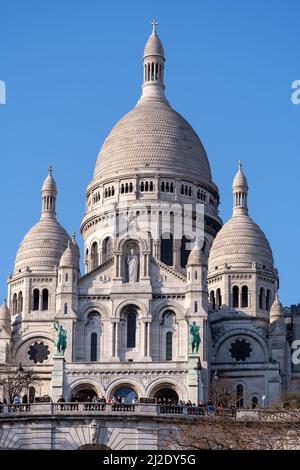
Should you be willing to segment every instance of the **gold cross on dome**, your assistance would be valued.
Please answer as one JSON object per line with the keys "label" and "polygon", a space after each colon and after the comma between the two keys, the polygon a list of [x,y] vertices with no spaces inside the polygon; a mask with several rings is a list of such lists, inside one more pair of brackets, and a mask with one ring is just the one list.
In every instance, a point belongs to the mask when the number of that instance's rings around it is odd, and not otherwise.
{"label": "gold cross on dome", "polygon": [[156,28],[158,24],[158,23],[155,19],[151,22],[152,28],[152,34],[156,34]]}

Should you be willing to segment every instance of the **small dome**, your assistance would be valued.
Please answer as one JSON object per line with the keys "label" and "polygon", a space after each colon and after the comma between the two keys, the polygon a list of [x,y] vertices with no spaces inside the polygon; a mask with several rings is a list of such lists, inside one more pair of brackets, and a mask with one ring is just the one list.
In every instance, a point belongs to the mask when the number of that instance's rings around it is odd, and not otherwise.
{"label": "small dome", "polygon": [[52,270],[56,266],[58,266],[61,257],[67,246],[70,237],[64,228],[59,224],[55,218],[46,218],[41,220],[29,230],[21,243],[16,256],[14,269],[14,273],[17,273],[21,270],[28,267],[34,271]]}
{"label": "small dome", "polygon": [[7,304],[5,299],[0,307],[0,321],[9,321],[11,320],[10,315],[9,308],[8,310]]}
{"label": "small dome", "polygon": [[200,266],[204,264],[205,264],[205,258],[203,253],[198,243],[196,243],[190,253],[188,259],[187,265],[189,266],[193,265]]}
{"label": "small dome", "polygon": [[57,190],[56,183],[52,175],[52,167],[50,166],[49,165],[48,174],[42,186],[42,192],[46,191],[48,192],[57,193]]}
{"label": "small dome", "polygon": [[215,267],[224,267],[225,264],[232,266],[245,266],[254,263],[270,271],[274,272],[274,262],[271,248],[268,241],[259,226],[247,215],[234,215],[221,229],[218,233],[213,243],[209,254],[208,269],[209,274],[215,273]]}
{"label": "small dome", "polygon": [[59,267],[78,267],[78,258],[75,252],[75,246],[73,242],[72,241],[68,241],[68,245],[62,256],[60,260]]}
{"label": "small dome", "polygon": [[242,170],[242,165],[240,161],[237,163],[239,164],[238,169],[238,171],[233,181],[233,185],[232,187],[233,189],[242,188],[246,190],[248,190],[248,186],[247,179],[245,175]]}
{"label": "small dome", "polygon": [[158,55],[164,58],[164,51],[163,46],[159,38],[156,33],[152,33],[149,38],[146,44],[144,51],[144,58],[148,56]]}
{"label": "small dome", "polygon": [[270,312],[270,320],[274,321],[277,320],[283,316],[283,307],[279,300],[278,295],[278,293],[276,293],[276,296],[274,301],[271,307]]}

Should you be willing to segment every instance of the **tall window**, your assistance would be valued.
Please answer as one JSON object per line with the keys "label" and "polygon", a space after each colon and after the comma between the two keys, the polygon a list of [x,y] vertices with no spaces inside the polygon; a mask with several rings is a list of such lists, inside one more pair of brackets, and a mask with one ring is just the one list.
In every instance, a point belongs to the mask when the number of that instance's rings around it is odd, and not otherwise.
{"label": "tall window", "polygon": [[172,359],[172,332],[167,332],[166,335],[166,359],[167,361],[171,361]]}
{"label": "tall window", "polygon": [[266,310],[269,311],[271,307],[271,293],[270,289],[267,290],[266,301]]}
{"label": "tall window", "polygon": [[67,315],[68,311],[68,305],[66,302],[64,305],[64,314]]}
{"label": "tall window", "polygon": [[23,295],[21,290],[18,295],[18,314],[22,313],[23,309]]}
{"label": "tall window", "polygon": [[221,290],[219,287],[216,291],[216,308],[219,309],[220,309],[222,304]]}
{"label": "tall window", "polygon": [[13,296],[12,301],[12,307],[13,315],[16,315],[17,313],[17,296],[16,292]]}
{"label": "tall window", "polygon": [[136,345],[136,312],[132,310],[128,313],[127,318],[127,348],[134,348]]}
{"label": "tall window", "polygon": [[91,342],[90,359],[92,361],[97,361],[97,333],[93,332],[91,335]]}
{"label": "tall window", "polygon": [[235,308],[239,307],[239,288],[238,286],[234,286],[232,290],[232,306]]}
{"label": "tall window", "polygon": [[38,311],[39,309],[39,304],[40,298],[39,291],[38,289],[34,289],[33,292],[33,309],[34,311]]}
{"label": "tall window", "polygon": [[236,390],[236,400],[237,408],[242,408],[244,403],[244,395],[243,386],[242,384],[238,384]]}
{"label": "tall window", "polygon": [[189,249],[188,248],[190,240],[187,237],[183,236],[181,242],[180,255],[180,259],[181,267],[185,268],[187,264],[188,258],[191,250]]}
{"label": "tall window", "polygon": [[244,308],[248,307],[248,288],[247,286],[243,286],[242,289],[242,307]]}
{"label": "tall window", "polygon": [[49,294],[48,289],[43,289],[42,294],[42,310],[44,311],[48,310],[49,298]]}
{"label": "tall window", "polygon": [[92,244],[91,251],[91,269],[95,269],[97,267],[99,263],[98,256],[98,246],[97,242],[95,242]]}
{"label": "tall window", "polygon": [[173,235],[170,233],[161,236],[161,261],[167,265],[169,266],[173,266]]}
{"label": "tall window", "polygon": [[111,238],[110,237],[106,237],[103,243],[103,262],[107,261],[113,257],[113,243]]}
{"label": "tall window", "polygon": [[259,299],[259,308],[262,310],[266,309],[265,308],[265,291],[263,287],[260,288]]}
{"label": "tall window", "polygon": [[210,293],[210,303],[213,309],[215,310],[216,306],[215,295],[213,289]]}

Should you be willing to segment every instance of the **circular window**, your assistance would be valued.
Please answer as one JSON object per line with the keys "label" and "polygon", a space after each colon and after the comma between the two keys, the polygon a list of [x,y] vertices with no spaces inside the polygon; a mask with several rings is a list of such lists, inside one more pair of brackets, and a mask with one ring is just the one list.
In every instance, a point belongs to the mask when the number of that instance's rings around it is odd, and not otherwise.
{"label": "circular window", "polygon": [[29,359],[35,363],[35,364],[44,362],[48,359],[50,355],[50,351],[48,345],[42,342],[37,342],[36,340],[29,348],[28,353]]}
{"label": "circular window", "polygon": [[238,339],[233,343],[232,343],[230,348],[229,351],[231,353],[231,357],[235,359],[237,361],[244,361],[251,356],[252,349],[250,343],[248,342],[244,339]]}

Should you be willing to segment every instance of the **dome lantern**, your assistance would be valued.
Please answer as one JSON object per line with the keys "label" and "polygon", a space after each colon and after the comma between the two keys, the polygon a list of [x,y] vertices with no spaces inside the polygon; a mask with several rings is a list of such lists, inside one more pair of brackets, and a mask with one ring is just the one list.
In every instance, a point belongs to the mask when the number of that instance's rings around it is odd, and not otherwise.
{"label": "dome lantern", "polygon": [[163,46],[156,32],[156,28],[158,24],[155,19],[152,22],[152,32],[145,46],[143,58],[143,85],[142,90],[143,90],[141,99],[159,99],[166,100],[164,93],[165,86],[164,85],[164,62],[165,62]]}
{"label": "dome lantern", "polygon": [[242,163],[240,160],[238,163],[238,171],[234,179],[233,184],[233,215],[238,215],[243,214],[248,215],[248,207],[247,203],[248,189],[248,185],[246,177],[243,172],[242,167]]}
{"label": "dome lantern", "polygon": [[48,174],[43,184],[41,192],[42,192],[42,211],[41,218],[56,218],[56,203],[57,189],[55,181],[52,175],[52,168],[49,164]]}

